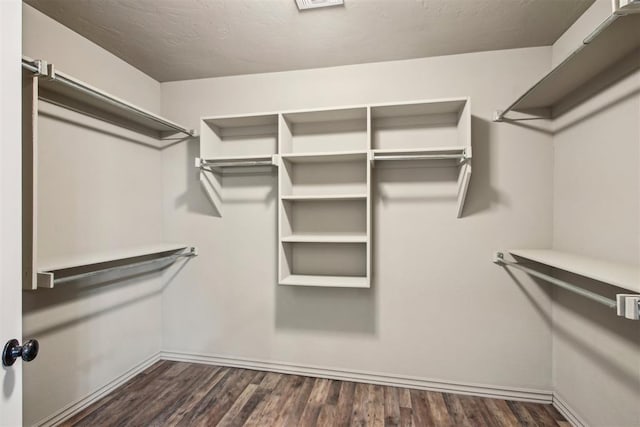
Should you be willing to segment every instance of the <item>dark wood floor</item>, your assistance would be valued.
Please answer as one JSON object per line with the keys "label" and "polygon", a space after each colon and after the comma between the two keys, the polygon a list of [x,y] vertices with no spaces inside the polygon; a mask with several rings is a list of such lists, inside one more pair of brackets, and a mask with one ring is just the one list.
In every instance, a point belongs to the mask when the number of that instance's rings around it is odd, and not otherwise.
{"label": "dark wood floor", "polygon": [[152,366],[103,398],[62,424],[66,426],[266,426],[462,426],[569,426],[568,422],[550,405],[535,404],[357,383],[197,364],[163,361]]}

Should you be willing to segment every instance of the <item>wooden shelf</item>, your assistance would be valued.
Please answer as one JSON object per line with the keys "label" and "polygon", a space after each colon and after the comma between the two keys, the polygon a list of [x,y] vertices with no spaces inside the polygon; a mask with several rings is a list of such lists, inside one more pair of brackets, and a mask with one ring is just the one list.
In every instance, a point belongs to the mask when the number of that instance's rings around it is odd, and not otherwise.
{"label": "wooden shelf", "polygon": [[635,292],[640,292],[640,267],[631,265],[606,261],[590,257],[549,249],[516,249],[508,251],[511,255],[524,258],[542,264],[605,283]]}
{"label": "wooden shelf", "polygon": [[281,159],[294,163],[312,163],[335,162],[349,162],[367,159],[367,151],[348,151],[346,152],[329,152],[311,153],[289,154],[281,154]]}
{"label": "wooden shelf", "polygon": [[367,236],[364,234],[295,234],[281,238],[281,241],[288,243],[367,243]]}
{"label": "wooden shelf", "polygon": [[[69,75],[54,69],[51,65],[46,69],[41,69],[40,73],[47,74],[42,78],[36,77],[39,89],[39,98],[78,112],[112,122],[116,120],[120,124],[131,125],[132,129],[138,129],[155,132],[159,136],[169,133],[181,133],[192,137],[195,132],[182,126],[90,85]],[[24,57],[23,62],[24,68],[33,72],[39,62]]]}
{"label": "wooden shelf", "polygon": [[61,273],[65,273],[71,270],[80,270],[84,273],[96,270],[102,270],[107,265],[120,265],[137,260],[155,257],[166,254],[177,253],[191,247],[189,245],[181,244],[157,244],[137,247],[127,248],[110,251],[47,259],[43,260],[38,267],[38,287],[52,288],[55,276]]}
{"label": "wooden shelf", "polygon": [[367,200],[367,194],[335,194],[333,195],[291,195],[281,196],[281,199],[285,201],[336,201],[359,200]]}
{"label": "wooden shelf", "polygon": [[630,56],[635,56],[635,69],[640,59],[640,52],[636,53],[640,47],[640,38],[637,33],[640,26],[640,14],[635,13],[621,16],[612,15],[587,37],[584,42],[563,61],[543,77],[503,111],[499,111],[495,121],[501,121],[508,112],[515,111],[539,115],[552,118],[558,115],[557,106],[574,92],[599,76],[611,67]]}
{"label": "wooden shelf", "polygon": [[295,274],[286,277],[280,281],[281,285],[307,286],[326,287],[338,287],[361,288],[369,288],[369,282],[366,277],[354,276],[336,276],[314,275],[295,275]]}

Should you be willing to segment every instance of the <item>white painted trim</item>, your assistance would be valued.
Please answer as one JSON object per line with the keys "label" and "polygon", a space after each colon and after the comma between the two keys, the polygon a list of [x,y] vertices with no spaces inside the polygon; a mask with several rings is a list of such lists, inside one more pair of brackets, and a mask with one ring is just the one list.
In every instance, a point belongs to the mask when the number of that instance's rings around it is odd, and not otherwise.
{"label": "white painted trim", "polygon": [[64,407],[55,413],[37,422],[34,426],[52,426],[57,425],[73,416],[91,404],[95,402],[126,382],[160,360],[161,360],[160,354],[162,353],[158,352],[136,365],[98,389],[82,398]]}
{"label": "white painted trim", "polygon": [[566,400],[561,397],[557,392],[553,392],[553,400],[552,404],[569,422],[572,426],[577,427],[590,427],[577,413],[574,409],[570,407]]}
{"label": "white painted trim", "polygon": [[252,359],[217,355],[209,355],[170,351],[162,351],[160,357],[163,360],[179,361],[249,369],[340,380],[410,388],[483,397],[531,402],[549,404],[553,401],[552,391],[546,390],[497,386],[469,383],[465,383],[406,376],[331,368]]}

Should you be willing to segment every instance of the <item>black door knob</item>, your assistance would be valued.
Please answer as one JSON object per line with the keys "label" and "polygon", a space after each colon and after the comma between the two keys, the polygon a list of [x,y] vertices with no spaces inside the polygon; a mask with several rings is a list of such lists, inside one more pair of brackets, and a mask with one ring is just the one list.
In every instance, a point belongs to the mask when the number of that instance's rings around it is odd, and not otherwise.
{"label": "black door knob", "polygon": [[39,344],[37,340],[28,340],[20,347],[18,339],[12,339],[5,344],[2,355],[2,362],[4,366],[11,366],[20,356],[26,363],[36,358],[39,348]]}

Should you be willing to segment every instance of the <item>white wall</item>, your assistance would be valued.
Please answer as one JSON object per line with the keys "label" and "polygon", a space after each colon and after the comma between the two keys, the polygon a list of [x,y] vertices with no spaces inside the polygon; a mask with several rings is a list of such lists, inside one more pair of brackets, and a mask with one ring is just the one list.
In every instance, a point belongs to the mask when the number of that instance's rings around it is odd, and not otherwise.
{"label": "white wall", "polygon": [[[640,121],[640,71],[636,71],[602,91],[554,121],[554,248],[623,263],[640,265]],[[562,290],[555,290],[553,307],[553,387],[564,401],[589,425],[640,426],[640,329],[637,322],[616,317],[613,311]],[[568,30],[553,48],[554,53],[577,47],[588,28]],[[566,279],[610,297],[626,291],[570,275]],[[592,29],[607,15],[606,8],[598,2],[584,15],[591,18]],[[609,72],[615,75],[622,65]],[[636,67],[640,66],[640,58],[635,58]],[[588,87],[582,91],[590,92]]]}
{"label": "white wall", "polygon": [[474,169],[463,220],[455,218],[455,198],[439,197],[438,190],[449,189],[454,177],[443,172],[439,181],[429,181],[427,172],[421,169],[375,170],[373,280],[370,290],[283,287],[276,284],[276,175],[225,177],[223,184],[223,212],[217,213],[200,189],[192,158],[198,156],[198,141],[163,150],[165,232],[168,238],[198,244],[201,255],[187,266],[163,294],[164,347],[168,350],[422,377],[455,382],[545,390],[551,390],[550,300],[547,287],[518,274],[515,279],[491,262],[493,250],[517,247],[549,247],[552,237],[552,136],[530,127],[491,123],[493,110],[503,107],[547,70],[552,56],[549,48],[533,48],[351,66],[176,82],[162,84],[163,115],[197,128],[198,117],[321,107],[464,96],[472,98]]}
{"label": "white wall", "polygon": [[[162,241],[162,192],[159,171],[162,165],[160,151],[147,145],[150,139],[109,124],[41,102],[39,129],[39,218],[38,222],[40,259],[90,253],[158,242]],[[41,345],[39,357],[24,368],[24,424],[30,425],[93,392],[161,349],[161,299],[162,281],[159,273],[125,278],[98,278],[91,282],[61,285],[54,289],[23,293],[24,336],[37,338]],[[114,56],[25,4],[23,54],[50,61],[60,70],[152,111],[158,111],[160,106],[160,87],[158,83]]]}

